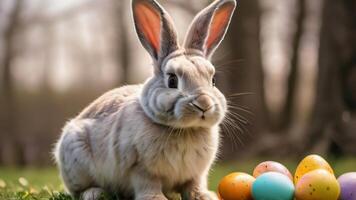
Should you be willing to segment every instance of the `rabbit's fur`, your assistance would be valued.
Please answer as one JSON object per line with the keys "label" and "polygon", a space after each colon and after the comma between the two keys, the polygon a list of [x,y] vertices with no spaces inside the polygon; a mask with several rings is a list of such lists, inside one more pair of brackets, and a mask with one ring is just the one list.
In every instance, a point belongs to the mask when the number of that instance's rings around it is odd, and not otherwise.
{"label": "rabbit's fur", "polygon": [[219,125],[223,119],[227,110],[225,97],[214,85],[213,77],[215,70],[209,59],[224,36],[236,4],[234,0],[217,0],[197,15],[190,28],[183,48],[178,45],[176,32],[169,16],[155,0],[133,0],[133,12],[136,31],[143,45],[150,54],[154,62],[154,75],[142,85],[125,86],[108,92],[96,100],[75,118],[67,123],[55,150],[55,157],[65,186],[72,195],[86,199],[98,199],[103,191],[116,193],[125,199],[167,199],[167,195],[172,192],[178,192],[186,199],[216,200],[217,196],[207,190],[207,180],[208,172],[215,158],[219,143]]}

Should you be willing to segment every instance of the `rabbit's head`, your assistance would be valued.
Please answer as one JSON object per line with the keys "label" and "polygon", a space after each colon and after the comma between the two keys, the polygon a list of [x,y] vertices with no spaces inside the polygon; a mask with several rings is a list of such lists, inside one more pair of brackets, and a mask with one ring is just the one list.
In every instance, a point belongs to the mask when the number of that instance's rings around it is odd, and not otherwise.
{"label": "rabbit's head", "polygon": [[230,22],[236,4],[235,0],[217,0],[199,13],[194,19],[190,27],[182,47],[178,43],[177,34],[171,19],[167,12],[154,0],[133,0],[132,6],[135,26],[138,36],[142,44],[152,57],[154,68],[154,75],[146,82],[140,98],[141,104],[145,112],[151,119],[157,123],[177,128],[211,127],[223,121],[227,108],[225,96],[215,87],[215,69],[213,65],[210,61],[212,55],[224,37]]}

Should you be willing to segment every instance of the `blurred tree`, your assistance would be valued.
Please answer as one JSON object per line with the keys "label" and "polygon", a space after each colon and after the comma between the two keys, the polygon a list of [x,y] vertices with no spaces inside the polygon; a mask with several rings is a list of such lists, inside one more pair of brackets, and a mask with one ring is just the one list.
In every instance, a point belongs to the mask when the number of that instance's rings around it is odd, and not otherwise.
{"label": "blurred tree", "polygon": [[[261,60],[260,37],[260,14],[261,12],[258,0],[241,0],[238,4],[237,10],[233,17],[225,42],[229,52],[232,52],[228,60],[233,60],[227,65],[229,68],[224,75],[225,77],[223,86],[224,92],[230,102],[230,108],[235,114],[229,116],[234,118],[235,127],[240,126],[231,134],[238,134],[237,137],[240,137],[240,145],[248,142],[247,137],[250,131],[255,135],[268,130],[268,115],[266,107],[263,72]],[[228,158],[232,158],[236,152],[231,150],[235,144],[233,143],[236,138],[230,137],[224,137],[224,155]],[[245,107],[250,107],[254,115],[252,119]],[[238,93],[253,93],[253,95],[244,96]],[[248,121],[251,121],[252,127]],[[229,96],[228,94],[234,94]]]}
{"label": "blurred tree", "polygon": [[[181,9],[190,13],[193,15],[197,14],[201,9],[202,8],[197,8],[189,1],[173,0],[167,2],[163,2],[161,3],[172,4],[174,6],[178,7],[176,8],[181,8]],[[207,6],[210,2],[211,4],[211,0],[206,0],[202,1],[205,6]]]}
{"label": "blurred tree", "polygon": [[13,5],[7,20],[6,26],[4,29],[4,49],[0,65],[2,69],[1,86],[1,95],[3,103],[1,105],[3,111],[2,116],[3,117],[1,131],[4,132],[0,135],[2,136],[1,141],[2,142],[0,151],[2,152],[0,160],[3,162],[7,163],[20,165],[24,164],[23,151],[23,146],[21,143],[21,138],[16,136],[16,119],[17,109],[15,97],[15,90],[13,80],[12,71],[12,67],[17,53],[16,44],[17,46],[16,39],[18,35],[18,29],[19,29],[21,13],[23,8],[23,0],[13,0]]}
{"label": "blurred tree", "polygon": [[[3,20],[4,26],[1,27],[3,44],[0,59],[0,124],[0,164],[13,165],[37,164],[50,163],[50,158],[49,153],[51,148],[51,144],[55,135],[50,133],[57,133],[65,117],[59,117],[64,114],[66,109],[64,105],[59,105],[60,109],[56,110],[57,107],[54,104],[58,103],[58,99],[52,98],[59,94],[54,94],[49,85],[51,67],[57,55],[53,55],[54,51],[55,33],[52,25],[58,22],[73,18],[80,12],[89,8],[94,8],[97,1],[88,1],[69,8],[56,14],[45,14],[36,10],[43,10],[47,4],[42,2],[35,2],[31,10],[27,1],[21,0],[8,1],[0,2],[0,5],[5,12]],[[36,94],[30,94],[22,88],[17,88],[14,80],[16,60],[25,60],[31,62],[36,59],[42,60],[44,65],[42,73],[42,77],[41,92]],[[29,49],[34,48],[30,43],[27,36],[31,34],[31,30],[41,27],[47,33],[38,33],[44,38],[36,43],[41,49],[36,50],[31,52],[33,60],[26,58]],[[72,100],[67,100],[67,106],[71,108],[68,104],[73,104]],[[40,52],[45,52],[45,56],[40,58]],[[29,129],[24,128],[29,124],[34,125]],[[41,73],[41,71],[34,69],[33,73]],[[33,117],[33,113],[36,113],[36,117]],[[37,98],[35,102],[30,101]],[[30,124],[34,121],[36,125]],[[41,6],[36,9],[36,6]]]}
{"label": "blurred tree", "polygon": [[287,84],[285,101],[282,107],[281,113],[279,113],[277,121],[273,125],[273,130],[282,133],[288,130],[292,123],[293,114],[293,110],[295,103],[298,77],[299,70],[298,69],[300,64],[298,60],[300,56],[300,51],[301,41],[303,34],[304,27],[304,23],[306,16],[306,4],[305,0],[299,0],[295,2],[296,6],[297,13],[295,19],[295,27],[296,25],[294,36],[292,40],[292,53],[290,61],[290,69],[287,80]]}
{"label": "blurred tree", "polygon": [[351,153],[356,154],[356,150],[354,147],[356,140],[355,129],[356,131],[356,122],[355,111],[351,108],[356,105],[355,98],[355,85],[351,85],[356,81],[355,69],[356,51],[356,42],[355,38],[356,34],[356,4],[354,0],[343,0],[337,1],[329,0],[325,0],[324,4],[322,20],[322,25],[320,33],[319,66],[316,96],[314,109],[310,120],[307,138],[307,148],[312,151],[327,153]]}
{"label": "blurred tree", "polygon": [[115,6],[115,10],[114,12],[116,15],[115,19],[117,19],[117,26],[118,37],[116,43],[118,54],[117,58],[118,60],[118,64],[121,68],[122,73],[121,74],[120,81],[118,85],[130,84],[130,75],[129,71],[130,67],[130,54],[129,43],[128,45],[129,39],[127,33],[127,18],[128,12],[126,12],[128,6],[129,7],[128,1],[124,0],[120,0],[122,1],[112,1]]}

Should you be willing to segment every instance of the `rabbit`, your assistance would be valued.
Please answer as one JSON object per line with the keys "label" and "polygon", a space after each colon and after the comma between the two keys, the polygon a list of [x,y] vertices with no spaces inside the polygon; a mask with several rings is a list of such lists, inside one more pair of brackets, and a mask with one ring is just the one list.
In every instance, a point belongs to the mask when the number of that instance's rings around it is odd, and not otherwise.
{"label": "rabbit", "polygon": [[216,0],[198,14],[193,20],[182,46],[178,45],[177,33],[170,16],[156,0],[132,0],[132,11],[134,24],[139,40],[150,55],[153,62],[153,75],[145,83],[137,85],[128,85],[109,91],[92,103],[77,116],[69,121],[64,127],[60,138],[55,147],[54,156],[60,172],[61,177],[67,192],[74,197],[86,200],[97,200],[104,193],[111,193],[118,194],[119,198],[141,200],[166,200],[170,194],[175,193],[180,194],[183,199],[206,200],[218,200],[216,194],[208,190],[207,181],[209,171],[218,153],[219,141],[219,126],[225,117],[227,110],[227,103],[225,97],[215,86],[215,69],[210,60],[213,54],[225,35],[236,6],[236,0]]}

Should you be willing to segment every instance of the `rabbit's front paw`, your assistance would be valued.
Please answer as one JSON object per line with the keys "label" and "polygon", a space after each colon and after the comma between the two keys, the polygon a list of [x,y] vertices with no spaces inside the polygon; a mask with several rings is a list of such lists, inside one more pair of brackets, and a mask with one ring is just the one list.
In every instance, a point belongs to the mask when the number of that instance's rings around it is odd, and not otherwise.
{"label": "rabbit's front paw", "polygon": [[197,191],[196,191],[192,193],[189,199],[190,200],[217,200],[219,199],[215,193],[210,191],[201,192]]}
{"label": "rabbit's front paw", "polygon": [[135,198],[135,200],[169,200],[162,194],[148,194],[144,195],[141,195]]}
{"label": "rabbit's front paw", "polygon": [[90,188],[86,190],[81,194],[81,200],[98,200],[103,196],[101,195],[105,192],[100,188]]}

